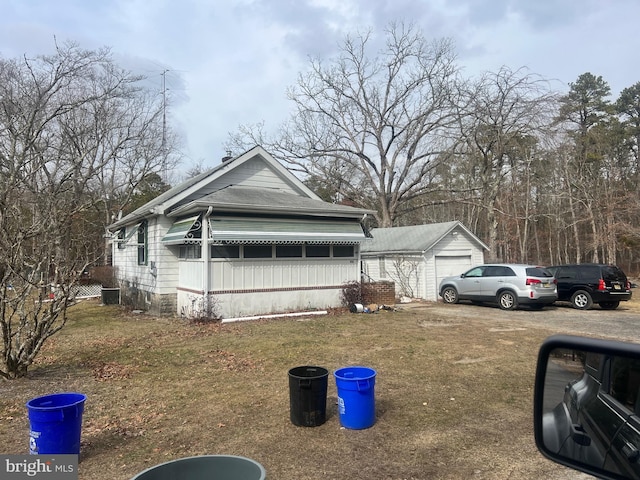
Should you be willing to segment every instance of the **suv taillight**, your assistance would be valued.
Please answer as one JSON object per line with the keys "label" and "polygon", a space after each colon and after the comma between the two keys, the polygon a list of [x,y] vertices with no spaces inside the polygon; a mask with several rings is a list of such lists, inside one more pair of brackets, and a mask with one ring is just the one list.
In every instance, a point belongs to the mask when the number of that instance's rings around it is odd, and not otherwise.
{"label": "suv taillight", "polygon": [[541,280],[533,278],[527,278],[526,280],[526,284],[527,286],[536,284],[540,284],[542,283]]}
{"label": "suv taillight", "polygon": [[599,291],[603,291],[607,289],[606,286],[606,285],[603,279],[599,279],[598,285],[598,289]]}

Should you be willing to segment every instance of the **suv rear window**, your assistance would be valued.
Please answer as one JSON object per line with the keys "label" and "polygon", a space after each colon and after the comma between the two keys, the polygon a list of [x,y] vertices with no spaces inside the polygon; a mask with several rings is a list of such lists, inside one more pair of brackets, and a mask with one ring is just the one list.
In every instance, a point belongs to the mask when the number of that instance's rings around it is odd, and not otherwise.
{"label": "suv rear window", "polygon": [[528,276],[539,277],[551,277],[553,276],[550,272],[543,268],[539,267],[527,267],[526,269],[526,273]]}
{"label": "suv rear window", "polygon": [[625,275],[618,267],[614,266],[602,266],[602,275],[604,280],[624,280]]}

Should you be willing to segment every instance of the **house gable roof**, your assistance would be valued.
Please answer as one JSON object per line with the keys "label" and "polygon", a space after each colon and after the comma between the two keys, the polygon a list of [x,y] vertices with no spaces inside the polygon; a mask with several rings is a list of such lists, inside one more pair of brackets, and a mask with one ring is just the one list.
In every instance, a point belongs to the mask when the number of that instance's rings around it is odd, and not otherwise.
{"label": "house gable roof", "polygon": [[209,206],[213,207],[215,212],[229,212],[236,213],[249,211],[262,214],[286,214],[343,217],[360,217],[365,214],[373,212],[368,210],[325,202],[319,199],[296,195],[275,189],[238,186],[232,185],[212,193],[194,201],[187,203],[168,214],[173,217],[181,216],[205,209]]}
{"label": "house gable roof", "polygon": [[371,230],[372,240],[363,244],[361,250],[363,255],[403,253],[421,253],[433,247],[448,234],[456,229],[460,229],[482,248],[489,251],[488,246],[484,243],[470,231],[459,221],[430,224],[410,226],[386,228],[376,228]]}
{"label": "house gable roof", "polygon": [[[306,213],[316,215],[341,215],[353,217],[373,212],[368,210],[331,204],[323,201],[311,190],[260,146],[256,146],[250,150],[172,188],[109,226],[109,230],[114,231],[124,226],[132,224],[153,215],[166,215],[172,217],[189,214],[213,206],[216,210],[225,208],[229,211],[263,210],[272,213],[283,211],[299,215]],[[224,185],[212,192],[210,186],[235,170],[256,161],[260,162],[277,176],[279,182],[286,187],[287,191],[275,188],[242,186],[230,184]]]}

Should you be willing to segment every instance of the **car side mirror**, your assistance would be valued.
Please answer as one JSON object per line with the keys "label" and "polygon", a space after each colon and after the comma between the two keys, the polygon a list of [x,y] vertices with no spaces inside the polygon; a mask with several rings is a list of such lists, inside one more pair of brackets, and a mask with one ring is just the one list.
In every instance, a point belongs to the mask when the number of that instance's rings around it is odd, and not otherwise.
{"label": "car side mirror", "polygon": [[605,479],[640,479],[640,345],[614,341],[562,335],[550,337],[544,341],[539,351],[534,390],[534,434],[537,447],[544,456],[565,466]]}

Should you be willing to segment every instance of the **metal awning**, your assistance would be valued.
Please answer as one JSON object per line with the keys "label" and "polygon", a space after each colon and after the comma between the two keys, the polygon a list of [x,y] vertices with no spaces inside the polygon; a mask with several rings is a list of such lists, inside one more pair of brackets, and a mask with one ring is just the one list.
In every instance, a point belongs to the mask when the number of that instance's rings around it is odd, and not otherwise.
{"label": "metal awning", "polygon": [[300,244],[304,243],[317,244],[356,244],[362,242],[366,238],[359,221],[313,220],[279,219],[227,217],[211,217],[209,223],[211,232],[210,237],[211,242],[254,244],[270,244],[279,243]]}
{"label": "metal awning", "polygon": [[178,220],[171,227],[162,239],[162,243],[168,245],[173,245],[189,243],[201,243],[201,228],[200,215],[192,217]]}
{"label": "metal awning", "polygon": [[[116,231],[114,233],[112,237],[112,241],[119,244],[125,244],[129,242],[132,237],[136,234],[141,224],[142,223],[138,223],[130,227],[123,227]],[[120,232],[128,232],[124,237],[119,237]]]}

